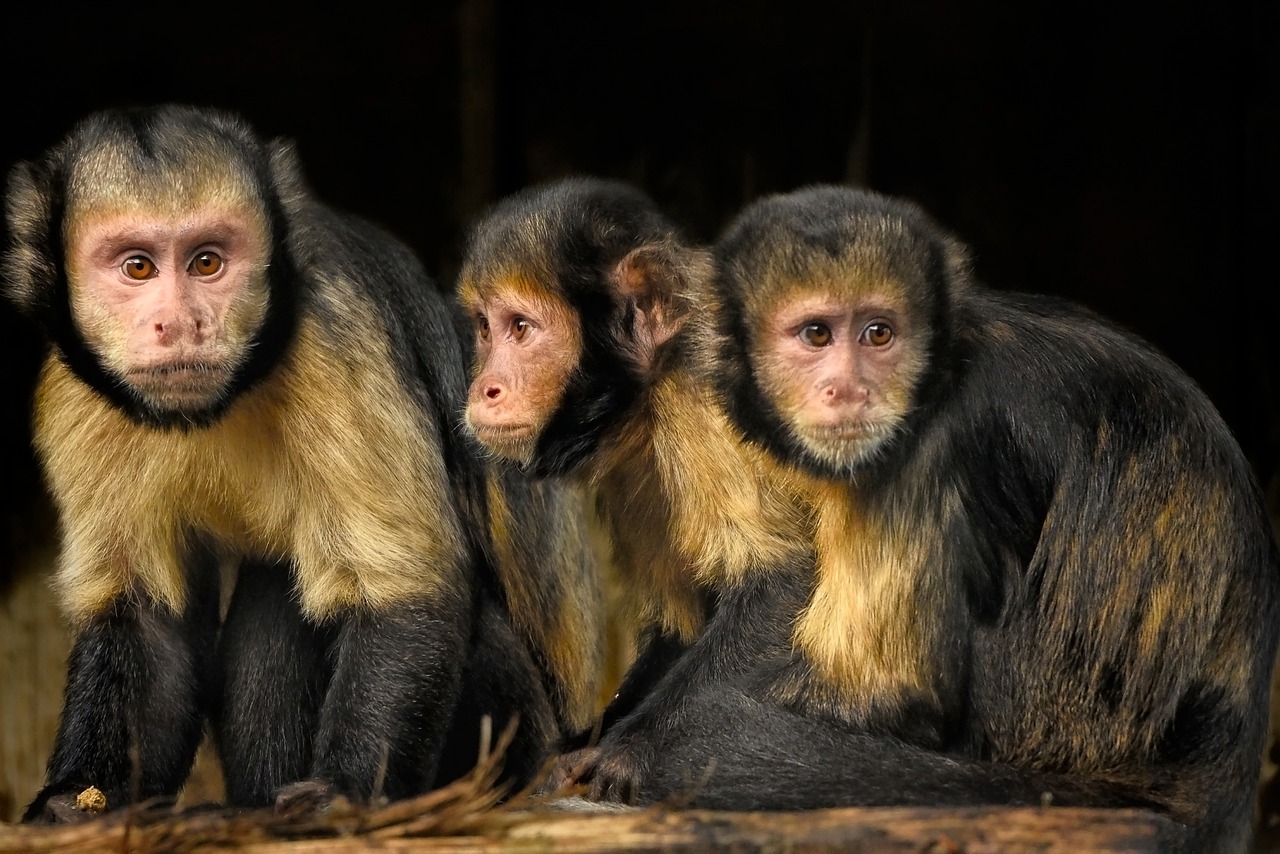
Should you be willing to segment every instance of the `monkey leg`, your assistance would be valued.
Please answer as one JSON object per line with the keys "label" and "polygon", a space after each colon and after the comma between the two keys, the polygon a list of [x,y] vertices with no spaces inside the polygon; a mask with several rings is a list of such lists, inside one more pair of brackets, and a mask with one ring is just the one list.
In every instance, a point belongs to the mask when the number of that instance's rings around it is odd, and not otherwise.
{"label": "monkey leg", "polygon": [[377,611],[362,609],[346,615],[335,640],[334,671],[321,709],[309,778],[331,786],[335,792],[364,801],[380,794],[395,800],[427,790],[434,779],[446,736],[458,705],[462,676],[472,632],[476,604],[466,582],[459,578],[454,585],[429,600],[406,603]]}
{"label": "monkey leg", "polygon": [[678,724],[687,714],[685,698],[702,687],[733,679],[752,670],[763,661],[781,658],[790,652],[792,624],[809,595],[812,566],[797,566],[761,572],[738,585],[720,591],[705,630],[683,655],[679,656],[637,706],[608,730],[597,747],[567,753],[558,760],[549,784],[558,785],[575,782],[586,784],[590,798],[631,802],[640,794],[656,746],[667,729]]}
{"label": "monkey leg", "polygon": [[105,810],[154,798],[175,798],[188,776],[201,738],[217,615],[216,602],[195,592],[181,617],[138,596],[123,595],[96,616],[78,633],[70,655],[62,715],[43,787],[24,812],[23,821],[62,821],[77,815],[69,810],[77,794],[92,786],[105,794]]}
{"label": "monkey leg", "polygon": [[491,596],[482,599],[473,648],[464,676],[460,699],[441,758],[435,786],[443,785],[467,773],[477,764],[482,736],[481,720],[486,716],[491,720],[490,740],[494,743],[508,725],[515,724],[513,739],[503,755],[502,782],[516,790],[528,785],[540,770],[555,743],[558,731],[554,710],[534,660],[513,629],[506,613]]}
{"label": "monkey leg", "polygon": [[291,566],[287,563],[244,562],[224,621],[219,648],[222,692],[214,726],[225,782],[227,804],[239,806],[268,806],[280,787],[306,778],[310,768],[313,736],[330,671],[327,655],[334,632],[306,621],[292,594]]}

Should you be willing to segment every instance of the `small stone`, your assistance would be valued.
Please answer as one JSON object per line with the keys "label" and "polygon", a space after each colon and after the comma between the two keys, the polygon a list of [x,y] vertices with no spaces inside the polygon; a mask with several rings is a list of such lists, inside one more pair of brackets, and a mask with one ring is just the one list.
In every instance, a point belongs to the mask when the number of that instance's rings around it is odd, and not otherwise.
{"label": "small stone", "polygon": [[80,792],[76,799],[76,807],[80,810],[92,813],[100,813],[106,810],[107,800],[105,795],[98,787],[91,786]]}

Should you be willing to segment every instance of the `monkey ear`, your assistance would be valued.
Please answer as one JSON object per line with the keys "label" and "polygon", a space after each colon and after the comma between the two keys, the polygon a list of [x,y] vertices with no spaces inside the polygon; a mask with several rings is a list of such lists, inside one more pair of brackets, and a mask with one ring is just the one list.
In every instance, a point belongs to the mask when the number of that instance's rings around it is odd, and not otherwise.
{"label": "monkey ear", "polygon": [[292,221],[296,219],[307,198],[307,189],[302,167],[293,142],[283,137],[272,140],[269,149],[269,164],[272,180],[279,194],[281,203],[285,210],[286,218]]}
{"label": "monkey ear", "polygon": [[972,264],[971,253],[968,246],[955,237],[948,235],[943,239],[944,259],[948,280],[951,284],[953,291],[968,287],[971,280],[972,270]]}
{"label": "monkey ear", "polygon": [[649,244],[630,251],[615,267],[610,278],[618,304],[631,304],[634,308],[634,318],[631,333],[634,344],[634,354],[641,369],[647,372],[652,366],[656,351],[676,334],[684,323],[693,288],[706,277],[709,267],[709,257],[699,251],[659,244]]}
{"label": "monkey ear", "polygon": [[53,225],[53,179],[46,171],[29,162],[20,162],[11,170],[5,202],[5,211],[11,238],[10,248],[5,257],[4,295],[23,313],[32,316],[41,313],[44,302],[52,292],[57,271],[50,238]]}

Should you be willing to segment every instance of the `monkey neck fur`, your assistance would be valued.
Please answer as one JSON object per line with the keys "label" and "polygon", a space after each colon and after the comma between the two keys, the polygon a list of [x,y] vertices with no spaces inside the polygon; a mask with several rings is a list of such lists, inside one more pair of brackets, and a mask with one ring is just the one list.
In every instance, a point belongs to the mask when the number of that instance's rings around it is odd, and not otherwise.
{"label": "monkey neck fur", "polygon": [[692,371],[678,368],[667,371],[640,394],[635,409],[601,444],[582,471],[583,480],[594,493],[597,510],[615,542],[615,558],[624,577],[643,588],[661,623],[678,635],[691,637],[703,620],[702,590],[740,581],[750,573],[786,564],[810,553],[809,519],[797,492],[803,480],[772,462],[759,448],[741,441],[723,411],[708,397]]}

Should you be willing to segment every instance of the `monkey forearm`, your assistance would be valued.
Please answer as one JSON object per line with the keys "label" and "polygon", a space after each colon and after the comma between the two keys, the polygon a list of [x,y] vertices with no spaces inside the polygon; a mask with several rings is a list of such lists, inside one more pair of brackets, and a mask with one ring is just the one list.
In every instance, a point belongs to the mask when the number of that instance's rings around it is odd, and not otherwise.
{"label": "monkey forearm", "polygon": [[90,622],[76,639],[70,658],[63,714],[48,767],[46,784],[24,813],[23,821],[41,820],[50,797],[95,786],[106,795],[106,809],[157,796],[176,795],[189,772],[201,736],[203,719],[201,681],[209,668],[202,658],[208,638],[193,638],[181,618],[163,610],[122,599]]}
{"label": "monkey forearm", "polygon": [[668,671],[677,659],[689,649],[689,645],[675,636],[667,634],[655,627],[645,631],[640,650],[625,675],[621,685],[595,724],[589,728],[564,740],[560,746],[562,752],[584,747],[607,733],[622,719],[631,713]]}
{"label": "monkey forearm", "polygon": [[698,807],[742,809],[802,809],[870,804],[885,805],[956,806],[985,804],[1083,806],[1159,806],[1130,788],[1080,775],[1042,773],[1002,764],[957,757],[913,746],[894,738],[851,731],[828,722],[751,698],[729,686],[715,686],[686,699],[689,713],[667,732],[651,764],[641,800],[650,801],[687,794]]}
{"label": "monkey forearm", "polygon": [[383,793],[393,799],[425,789],[431,783],[457,702],[473,617],[461,602],[450,602],[448,609],[437,601],[350,617],[339,633],[335,670],[320,717],[312,766],[312,778],[332,783],[341,793],[364,799]]}
{"label": "monkey forearm", "polygon": [[791,647],[791,630],[796,613],[803,605],[809,588],[807,570],[796,567],[761,573],[738,586],[721,591],[713,612],[703,632],[689,648],[673,662],[653,687],[611,731],[616,738],[633,738],[654,730],[661,731],[682,708],[684,697],[705,685],[739,678],[753,671],[761,662],[784,657]]}

